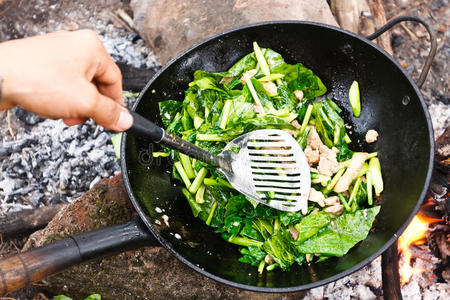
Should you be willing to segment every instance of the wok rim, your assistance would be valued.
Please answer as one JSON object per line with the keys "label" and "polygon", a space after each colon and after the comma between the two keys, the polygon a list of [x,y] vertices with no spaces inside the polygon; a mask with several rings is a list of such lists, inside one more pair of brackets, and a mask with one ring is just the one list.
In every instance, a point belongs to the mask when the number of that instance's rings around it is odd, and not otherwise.
{"label": "wok rim", "polygon": [[328,278],[307,284],[288,287],[274,288],[270,287],[260,287],[239,283],[219,277],[204,270],[189,261],[171,247],[152,225],[145,212],[139,203],[133,192],[127,171],[127,166],[125,157],[127,136],[126,132],[122,135],[120,156],[123,180],[127,192],[134,207],[147,227],[159,242],[165,248],[180,261],[199,273],[220,283],[237,288],[256,292],[273,293],[289,293],[311,289],[336,281],[357,271],[370,263],[376,258],[382,254],[396,242],[417,213],[426,195],[432,175],[434,158],[434,133],[430,115],[425,102],[420,91],[415,82],[411,77],[392,56],[376,44],[365,38],[343,29],[332,25],[308,21],[288,20],[270,21],[261,22],[245,25],[230,29],[214,35],[195,44],[177,55],[165,64],[148,82],[139,95],[131,110],[135,111],[141,100],[155,80],[173,64],[187,54],[195,50],[202,45],[213,40],[220,38],[225,35],[250,28],[269,25],[283,25],[287,24],[315,26],[338,32],[355,38],[380,52],[380,54],[392,62],[402,73],[412,86],[419,100],[426,118],[430,147],[428,167],[427,173],[422,190],[416,204],[409,215],[406,222],[400,227],[388,241],[373,254],[354,266]]}

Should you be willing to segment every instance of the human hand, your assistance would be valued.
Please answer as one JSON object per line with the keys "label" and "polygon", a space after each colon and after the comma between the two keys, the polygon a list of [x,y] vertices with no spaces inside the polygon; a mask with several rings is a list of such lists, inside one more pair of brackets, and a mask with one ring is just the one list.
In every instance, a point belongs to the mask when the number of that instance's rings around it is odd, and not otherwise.
{"label": "human hand", "polygon": [[95,33],[89,29],[70,32],[66,31],[60,31],[41,36],[9,41],[0,44],[0,74],[2,78],[2,95],[0,101],[0,110],[8,109],[17,105],[42,117],[56,119],[61,117],[68,126],[83,123],[87,118],[91,118],[100,125],[111,130],[120,131],[128,129],[132,123],[132,117],[123,105],[121,72],[106,51],[103,45]]}

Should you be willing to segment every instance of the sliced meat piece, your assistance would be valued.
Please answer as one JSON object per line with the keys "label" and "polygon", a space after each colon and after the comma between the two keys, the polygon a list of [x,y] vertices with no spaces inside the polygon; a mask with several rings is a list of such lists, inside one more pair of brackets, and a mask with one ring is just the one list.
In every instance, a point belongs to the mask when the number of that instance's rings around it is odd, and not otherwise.
{"label": "sliced meat piece", "polygon": [[303,99],[304,95],[303,91],[299,90],[295,90],[294,93],[296,97],[298,100],[299,101],[301,101]]}
{"label": "sliced meat piece", "polygon": [[335,186],[333,190],[337,193],[343,192],[347,190],[348,190],[349,187],[352,181],[355,179],[363,165],[368,156],[368,153],[362,152],[357,152],[355,153],[354,153],[349,165],[349,166],[343,175],[338,181]]}
{"label": "sliced meat piece", "polygon": [[274,263],[274,261],[272,257],[268,254],[264,257],[266,258],[264,259],[267,264],[270,265]]}
{"label": "sliced meat piece", "polygon": [[319,147],[324,145],[321,140],[319,135],[316,130],[314,126],[311,126],[311,129],[307,137],[307,145],[311,147],[314,150],[321,148]]}
{"label": "sliced meat piece", "polygon": [[326,198],[324,201],[326,206],[332,206],[330,205],[340,204],[340,201],[338,196],[333,196]]}
{"label": "sliced meat piece", "polygon": [[239,79],[241,79],[241,83],[244,85],[246,81],[247,77],[249,79],[256,75],[257,71],[257,69],[251,69],[251,70],[244,72],[241,78]]}
{"label": "sliced meat piece", "polygon": [[336,216],[340,215],[343,211],[344,210],[344,206],[341,204],[336,204],[332,206],[330,206],[324,209],[325,212],[332,214]]}
{"label": "sliced meat piece", "polygon": [[311,150],[313,149],[309,146],[307,146],[304,151],[304,153],[309,165],[311,166],[318,163],[320,158],[320,154],[318,150]]}
{"label": "sliced meat piece", "polygon": [[228,85],[231,81],[235,79],[237,77],[223,77],[220,81],[219,83],[226,85],[224,86]]}
{"label": "sliced meat piece", "polygon": [[267,81],[269,82],[262,82],[262,84],[267,93],[268,94],[272,96],[273,95],[277,95],[278,93],[277,87],[275,83],[271,81]]}
{"label": "sliced meat piece", "polygon": [[368,130],[366,134],[365,139],[367,143],[372,143],[376,141],[377,141],[377,139],[379,135],[377,131],[372,129]]}
{"label": "sliced meat piece", "polygon": [[324,175],[331,176],[335,173],[340,169],[342,168],[342,164],[338,163],[336,154],[340,151],[338,149],[334,147],[331,149],[325,146],[326,145],[321,145],[319,149],[320,157],[318,168],[319,173]]}
{"label": "sliced meat piece", "polygon": [[297,240],[299,236],[299,233],[293,226],[289,225],[289,232],[291,236],[294,241],[298,241]]}
{"label": "sliced meat piece", "polygon": [[325,205],[325,201],[324,203],[325,198],[323,194],[321,192],[317,191],[313,188],[311,186],[310,193],[308,199],[308,200],[319,204],[319,206],[324,207]]}
{"label": "sliced meat piece", "polygon": [[291,126],[292,124],[295,128],[300,129],[301,129],[301,126],[297,120],[293,120],[291,123]]}

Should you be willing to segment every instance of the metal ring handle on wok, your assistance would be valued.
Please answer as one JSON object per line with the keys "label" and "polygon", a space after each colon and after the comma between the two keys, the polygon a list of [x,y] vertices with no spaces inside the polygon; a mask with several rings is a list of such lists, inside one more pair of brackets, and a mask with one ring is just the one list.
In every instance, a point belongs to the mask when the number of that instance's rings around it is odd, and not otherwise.
{"label": "metal ring handle on wok", "polygon": [[[140,218],[135,218],[130,222],[68,237],[35,249],[9,257],[0,261],[0,294],[3,295],[29,284],[62,271],[80,262],[147,245],[163,245],[176,257],[191,268],[208,277],[231,286],[259,292],[293,292],[313,288],[336,280],[352,273],[367,264],[393,244],[398,237],[397,233],[392,237],[371,256],[358,263],[354,266],[333,276],[306,284],[281,288],[252,286],[228,280],[207,272],[189,261],[171,247],[152,225],[143,206],[139,202],[133,192],[128,172],[132,172],[127,166],[125,159],[127,133],[122,136],[121,163],[125,186],[132,202]],[[281,21],[279,22],[268,22],[240,27],[212,37],[195,45],[177,56],[162,68],[149,82],[134,105],[133,110],[137,108],[139,102],[152,83],[167,69],[178,60],[202,45],[227,34],[231,34],[236,31],[269,26],[297,24],[333,31],[358,39],[364,43],[364,39],[354,34],[333,26],[309,22],[291,21]],[[436,50],[434,35],[425,22],[417,17],[405,16],[393,20],[368,37],[370,39],[375,38],[397,23],[403,21],[416,21],[425,25],[430,34],[432,45],[429,56],[420,76],[418,83],[421,87],[429,69]],[[427,190],[431,175],[432,157],[428,164],[428,170],[418,202],[412,210],[407,222],[396,231],[401,233],[419,208]],[[428,133],[430,137],[430,156],[433,152],[432,131],[429,115],[425,115],[428,125]],[[377,46],[370,42],[370,46],[382,53],[399,68],[398,64],[389,57],[387,53]],[[421,93],[413,86],[416,93]],[[402,71],[406,77],[408,75]],[[422,102],[422,107],[426,106]]]}
{"label": "metal ring handle on wok", "polygon": [[422,87],[425,81],[430,69],[436,53],[437,49],[437,43],[435,35],[433,31],[427,22],[426,22],[421,18],[417,16],[409,15],[403,15],[405,16],[400,16],[393,19],[387,23],[370,35],[366,36],[367,39],[372,41],[397,24],[406,21],[410,21],[422,24],[426,29],[429,35],[431,44],[429,52],[421,72],[420,73],[419,77],[416,82],[417,86],[420,88]]}

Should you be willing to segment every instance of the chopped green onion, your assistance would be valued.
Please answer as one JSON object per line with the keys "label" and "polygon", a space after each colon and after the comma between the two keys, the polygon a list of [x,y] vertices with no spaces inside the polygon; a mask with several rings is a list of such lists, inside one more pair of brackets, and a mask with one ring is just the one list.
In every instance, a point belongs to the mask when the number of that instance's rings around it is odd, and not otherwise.
{"label": "chopped green onion", "polygon": [[116,158],[119,159],[120,159],[120,150],[121,142],[122,132],[115,134],[111,137],[111,141],[113,145],[114,150]]}
{"label": "chopped green onion", "polygon": [[166,157],[170,156],[170,153],[164,152],[154,152],[153,151],[152,156],[156,158],[159,157]]}
{"label": "chopped green onion", "polygon": [[340,126],[337,125],[339,124],[336,124],[334,130],[334,135],[333,144],[336,145],[339,143],[340,138],[340,134],[341,130]]}
{"label": "chopped green onion", "polygon": [[326,114],[325,111],[324,111],[322,106],[320,106],[319,111],[320,116],[324,119],[325,123],[330,127],[328,128],[332,128],[334,127],[333,124]]}
{"label": "chopped green onion", "polygon": [[366,174],[369,168],[369,167],[368,163],[364,163],[357,176],[358,177],[360,177]]}
{"label": "chopped green onion", "polygon": [[237,245],[244,246],[246,247],[251,245],[259,247],[263,247],[261,246],[265,243],[262,242],[247,238],[234,236],[230,236],[230,237],[226,239],[229,242]]}
{"label": "chopped green onion", "polygon": [[334,101],[327,97],[326,101],[336,112],[340,114],[342,111],[342,110]]}
{"label": "chopped green onion", "polygon": [[264,75],[270,75],[270,70],[268,65],[260,48],[257,43],[258,42],[254,42],[253,45],[254,50],[256,58],[259,64]]}
{"label": "chopped green onion", "polygon": [[185,187],[184,189],[183,187],[182,192],[188,201],[189,204],[193,213],[194,217],[197,217],[198,215],[202,210],[201,206],[196,202],[192,194],[190,194],[188,190]]}
{"label": "chopped green onion", "polygon": [[309,104],[306,111],[305,116],[302,123],[300,130],[300,136],[306,128],[307,125],[311,116],[312,110],[313,110],[313,106],[310,104]]}
{"label": "chopped green onion", "polygon": [[366,158],[369,159],[376,157],[378,154],[378,152],[372,152],[374,153],[369,153],[368,157]]}
{"label": "chopped green onion", "polygon": [[204,203],[204,196],[205,188],[206,188],[204,184],[202,184],[198,189],[196,193],[196,197],[195,198],[196,202],[200,204]]}
{"label": "chopped green onion", "polygon": [[200,133],[196,135],[196,139],[200,141],[223,141],[223,137],[218,134],[200,134]]}
{"label": "chopped green onion", "polygon": [[209,215],[205,223],[209,226],[211,222],[213,217],[218,204],[216,203],[218,202],[214,202],[211,208],[210,214]]}
{"label": "chopped green onion", "polygon": [[265,76],[258,79],[258,81],[263,82],[272,81],[277,80],[277,82],[278,84],[278,80],[282,78],[286,75],[282,74],[271,74],[266,76]]}
{"label": "chopped green onion", "polygon": [[211,110],[207,107],[205,107],[205,118],[208,118],[210,111]]}
{"label": "chopped green onion", "polygon": [[197,115],[194,118],[194,125],[195,129],[197,129],[201,126],[204,121],[204,119]]}
{"label": "chopped green onion", "polygon": [[306,128],[302,134],[301,133],[297,139],[297,143],[298,142],[302,149],[303,151],[306,147],[307,141],[307,137],[311,129],[311,127],[306,127]]}
{"label": "chopped green onion", "polygon": [[262,259],[258,267],[258,273],[261,274],[262,274],[263,270],[264,271],[265,262],[264,258],[263,261]]}
{"label": "chopped green onion", "polygon": [[123,97],[128,98],[135,98],[139,96],[139,93],[135,93],[125,92],[121,95],[123,95]]}
{"label": "chopped green onion", "polygon": [[338,193],[338,196],[346,211],[350,211],[351,210],[350,206],[349,206],[347,201],[345,197],[345,196],[340,193]]}
{"label": "chopped green onion", "polygon": [[207,173],[207,170],[204,166],[198,173],[194,180],[189,188],[189,192],[190,192],[193,194],[195,194],[200,187]]}
{"label": "chopped green onion", "polygon": [[180,153],[179,154],[180,160],[186,173],[186,174],[190,180],[191,179],[195,178],[195,174],[193,169],[192,166],[190,159],[187,155]]}
{"label": "chopped green onion", "polygon": [[366,176],[367,190],[368,205],[373,205],[373,201],[372,180],[372,175],[370,169],[369,169]]}
{"label": "chopped green onion", "polygon": [[257,106],[263,107],[260,101],[256,91],[252,83],[250,78],[246,78],[245,80],[247,85],[254,100]]}
{"label": "chopped green onion", "polygon": [[383,190],[384,186],[381,172],[381,168],[380,163],[378,158],[375,157],[370,159],[369,164],[369,169],[371,173],[372,178],[372,183],[374,187],[376,195],[379,196]]}
{"label": "chopped green onion", "polygon": [[343,138],[344,142],[348,144],[351,143],[351,140],[347,133],[346,132]]}
{"label": "chopped green onion", "polygon": [[343,174],[346,168],[344,167],[343,167],[335,174],[331,181],[327,186],[326,189],[327,191],[331,191],[334,187],[340,178]]}
{"label": "chopped green onion", "polygon": [[206,185],[214,185],[212,186],[221,185],[213,178],[204,178],[203,184],[204,183]]}
{"label": "chopped green onion", "polygon": [[176,169],[181,177],[186,187],[189,188],[191,185],[191,183],[180,161],[178,161],[174,163],[174,165]]}
{"label": "chopped green onion", "polygon": [[349,206],[356,197],[356,195],[359,189],[360,185],[362,181],[362,177],[359,177],[356,181],[355,185],[354,186],[348,202]]}
{"label": "chopped green onion", "polygon": [[220,125],[218,126],[222,129],[225,129],[227,125],[232,105],[232,101],[233,100],[229,99],[227,100],[226,100],[222,111]]}
{"label": "chopped green onion", "polygon": [[353,111],[353,113],[355,117],[359,117],[360,115],[361,109],[360,96],[359,85],[357,81],[353,81],[353,82],[349,90],[349,101]]}
{"label": "chopped green onion", "polygon": [[278,267],[279,264],[277,263],[270,265],[266,267],[267,272],[268,271],[272,271],[273,270],[277,267]]}

